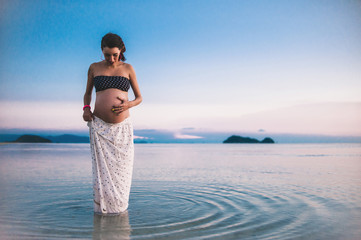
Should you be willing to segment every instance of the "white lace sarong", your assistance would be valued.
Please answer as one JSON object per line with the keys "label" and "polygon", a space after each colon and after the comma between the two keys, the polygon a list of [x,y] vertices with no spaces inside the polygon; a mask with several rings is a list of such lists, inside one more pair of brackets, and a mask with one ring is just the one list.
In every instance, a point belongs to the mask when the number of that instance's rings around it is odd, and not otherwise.
{"label": "white lace sarong", "polygon": [[128,207],[129,196],[132,176],[134,155],[133,128],[131,121],[129,117],[119,123],[108,123],[95,116],[93,121],[89,121],[88,124],[90,135],[90,141],[92,160],[93,182],[94,212],[103,215],[107,215],[118,214],[125,211]]}

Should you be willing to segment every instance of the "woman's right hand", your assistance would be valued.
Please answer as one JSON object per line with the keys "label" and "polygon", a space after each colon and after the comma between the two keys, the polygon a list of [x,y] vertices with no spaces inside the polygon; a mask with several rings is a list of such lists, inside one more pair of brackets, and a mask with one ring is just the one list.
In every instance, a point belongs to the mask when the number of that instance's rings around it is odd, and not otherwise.
{"label": "woman's right hand", "polygon": [[85,108],[83,113],[83,117],[84,121],[92,121],[93,119],[93,114],[90,110],[89,108]]}

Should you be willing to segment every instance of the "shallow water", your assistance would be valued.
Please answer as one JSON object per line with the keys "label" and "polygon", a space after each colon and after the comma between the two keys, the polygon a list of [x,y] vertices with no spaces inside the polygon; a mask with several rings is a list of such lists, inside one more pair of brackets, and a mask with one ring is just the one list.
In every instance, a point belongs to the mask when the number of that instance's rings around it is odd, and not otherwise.
{"label": "shallow water", "polygon": [[66,238],[85,239],[296,239],[359,239],[361,232],[361,144],[286,144],[264,145],[180,144],[156,144],[136,145],[136,154],[129,209],[123,215],[103,217],[93,214],[90,150],[88,144],[10,144],[0,146],[0,239],[62,239]]}

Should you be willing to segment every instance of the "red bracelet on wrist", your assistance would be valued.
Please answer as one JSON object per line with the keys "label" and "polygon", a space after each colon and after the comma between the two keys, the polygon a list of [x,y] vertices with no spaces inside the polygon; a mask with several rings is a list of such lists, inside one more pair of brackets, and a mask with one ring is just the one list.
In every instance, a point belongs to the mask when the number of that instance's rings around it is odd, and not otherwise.
{"label": "red bracelet on wrist", "polygon": [[91,108],[91,106],[89,105],[85,105],[83,108],[83,110],[88,107],[90,110]]}

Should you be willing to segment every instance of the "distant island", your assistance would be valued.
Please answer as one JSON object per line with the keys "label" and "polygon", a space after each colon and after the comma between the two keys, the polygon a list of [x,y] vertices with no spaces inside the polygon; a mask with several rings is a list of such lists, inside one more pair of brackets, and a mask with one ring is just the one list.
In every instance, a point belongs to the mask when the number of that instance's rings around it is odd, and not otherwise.
{"label": "distant island", "polygon": [[[14,140],[6,140],[1,142],[14,143],[89,143],[89,137],[73,135],[69,134],[65,134],[57,136],[41,136],[28,134],[19,136]],[[134,140],[134,143],[138,144],[143,144],[147,143],[147,141],[141,140]]]}
{"label": "distant island", "polygon": [[268,137],[263,139],[264,140],[260,141],[256,139],[247,137],[243,137],[235,135],[232,135],[232,136],[223,141],[223,143],[260,143],[264,144],[275,143],[274,140]]}
{"label": "distant island", "polygon": [[14,141],[14,142],[27,143],[51,143],[52,141],[48,139],[35,135],[23,135],[21,136]]}
{"label": "distant island", "polygon": [[80,136],[69,134],[62,134],[64,135],[54,136],[45,136],[54,143],[89,143],[89,137],[87,136]]}
{"label": "distant island", "polygon": [[10,142],[29,143],[89,143],[89,137],[78,136],[69,134],[63,134],[65,135],[55,136],[48,136],[28,135],[23,135],[19,136],[16,140],[12,141],[7,141]]}

